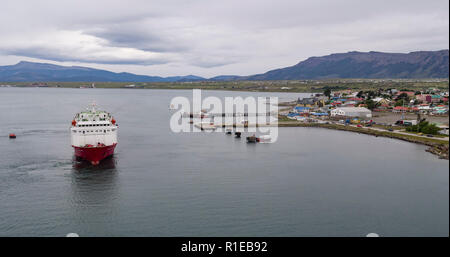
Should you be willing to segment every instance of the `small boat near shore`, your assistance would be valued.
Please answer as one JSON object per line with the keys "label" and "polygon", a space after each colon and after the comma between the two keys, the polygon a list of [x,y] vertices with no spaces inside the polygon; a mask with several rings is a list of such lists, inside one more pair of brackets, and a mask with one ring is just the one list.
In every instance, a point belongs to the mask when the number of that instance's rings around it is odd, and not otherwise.
{"label": "small boat near shore", "polygon": [[[247,139],[247,143],[271,143],[272,141],[270,136],[269,135],[265,135],[258,137],[254,135],[253,135],[246,138]],[[240,135],[239,136],[240,138]]]}
{"label": "small boat near shore", "polygon": [[213,124],[215,123],[205,122],[200,122],[195,124],[194,125],[194,126],[202,130],[215,130],[217,127]]}
{"label": "small boat near shore", "polygon": [[257,137],[254,135],[246,137],[247,143],[256,143],[257,141]]}
{"label": "small boat near shore", "polygon": [[271,137],[269,135],[265,135],[260,137],[259,136],[256,140],[258,141],[256,142],[263,143],[271,143]]}

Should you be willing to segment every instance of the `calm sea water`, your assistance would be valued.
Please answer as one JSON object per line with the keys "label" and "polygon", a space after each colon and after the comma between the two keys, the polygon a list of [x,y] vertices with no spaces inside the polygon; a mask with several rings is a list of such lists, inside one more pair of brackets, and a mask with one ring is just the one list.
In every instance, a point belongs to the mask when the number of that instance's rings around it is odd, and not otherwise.
{"label": "calm sea water", "polygon": [[[250,144],[222,133],[191,133],[175,134],[170,131],[168,105],[171,98],[177,96],[192,96],[190,91],[99,89],[40,89],[0,88],[0,236],[63,236],[73,231],[83,236],[364,236],[371,232],[387,236],[449,236],[449,163],[424,151],[424,146],[391,139],[316,128],[280,128],[278,141],[273,144]],[[119,142],[114,158],[104,161],[98,168],[74,161],[68,130],[72,116],[94,100],[104,109],[113,113],[119,124]],[[226,96],[280,96],[280,101],[297,98],[300,94],[280,94],[204,91],[203,95]],[[7,136],[11,131],[19,137],[11,141]]]}

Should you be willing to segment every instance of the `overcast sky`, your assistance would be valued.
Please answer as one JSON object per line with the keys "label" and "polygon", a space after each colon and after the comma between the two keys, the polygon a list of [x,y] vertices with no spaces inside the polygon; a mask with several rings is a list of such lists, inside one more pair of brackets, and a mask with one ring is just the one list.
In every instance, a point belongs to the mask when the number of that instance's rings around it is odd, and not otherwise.
{"label": "overcast sky", "polygon": [[231,74],[244,75],[262,73],[271,69],[293,65],[311,56],[320,56],[338,52],[365,51],[407,52],[421,50],[440,50],[449,48],[449,0],[380,0],[372,1],[350,0],[175,0],[129,0],[125,1],[107,0],[103,1],[95,0],[42,0],[36,1],[2,0],[0,19],[0,65],[10,65],[22,60],[54,63],[62,65],[79,65],[117,71],[133,72],[139,74],[164,76],[193,74],[208,77]]}

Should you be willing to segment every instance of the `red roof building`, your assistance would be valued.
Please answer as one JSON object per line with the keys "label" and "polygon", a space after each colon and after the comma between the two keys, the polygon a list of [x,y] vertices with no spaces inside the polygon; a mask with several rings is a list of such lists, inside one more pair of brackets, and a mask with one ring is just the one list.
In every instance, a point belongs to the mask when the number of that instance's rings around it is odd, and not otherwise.
{"label": "red roof building", "polygon": [[393,111],[396,112],[407,111],[410,109],[407,107],[397,106],[395,107],[394,107]]}

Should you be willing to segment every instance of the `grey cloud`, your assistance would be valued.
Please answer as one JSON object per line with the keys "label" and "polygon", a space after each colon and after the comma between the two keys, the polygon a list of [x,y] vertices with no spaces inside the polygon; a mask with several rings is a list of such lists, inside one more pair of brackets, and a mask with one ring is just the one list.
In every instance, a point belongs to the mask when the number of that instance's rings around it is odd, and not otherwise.
{"label": "grey cloud", "polygon": [[160,58],[156,59],[149,59],[145,60],[139,59],[133,59],[131,58],[125,59],[107,58],[109,57],[101,58],[97,58],[93,59],[89,58],[58,53],[55,49],[50,48],[36,47],[28,47],[30,48],[7,49],[0,50],[1,54],[21,56],[33,58],[61,62],[76,62],[96,64],[113,64],[124,65],[128,64],[139,65],[152,65],[165,64],[170,62],[170,60]]}
{"label": "grey cloud", "polygon": [[152,29],[139,29],[126,27],[119,25],[109,25],[109,26],[93,30],[86,30],[86,34],[92,35],[107,40],[111,46],[126,47],[134,48],[146,51],[159,52],[180,52],[187,51],[189,47],[169,39],[165,38],[160,34],[154,33]]}
{"label": "grey cloud", "polygon": [[236,63],[236,61],[226,60],[216,60],[205,58],[199,58],[189,62],[191,65],[199,67],[206,68],[220,67],[222,66],[231,64]]}
{"label": "grey cloud", "polygon": [[295,64],[308,57],[348,51],[379,51],[406,52],[420,50],[436,50],[448,48],[449,24],[448,0],[398,0],[394,1],[326,0],[305,1],[299,0],[235,0],[221,1],[199,0],[131,0],[126,2],[118,0],[79,1],[60,1],[52,0],[30,1],[15,0],[2,3],[4,11],[0,17],[0,23],[10,25],[0,27],[0,55],[15,55],[46,60],[86,63],[105,68],[104,64],[129,65],[126,71],[166,75],[189,74],[194,73],[205,76],[212,76],[225,73],[243,75],[263,72],[269,69]]}

